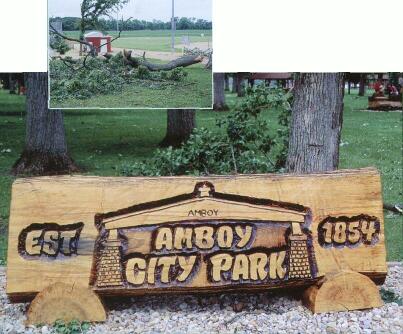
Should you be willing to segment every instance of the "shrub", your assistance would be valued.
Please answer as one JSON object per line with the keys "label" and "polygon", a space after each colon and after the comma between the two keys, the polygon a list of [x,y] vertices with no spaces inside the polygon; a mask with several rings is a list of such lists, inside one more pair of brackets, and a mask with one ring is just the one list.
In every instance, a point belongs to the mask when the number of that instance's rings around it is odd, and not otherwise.
{"label": "shrub", "polygon": [[50,43],[50,47],[54,50],[58,52],[59,54],[63,55],[71,49],[63,38],[57,35],[54,35],[52,38],[52,42]]}
{"label": "shrub", "polygon": [[[286,147],[288,131],[284,129],[273,134],[269,130],[268,122],[259,117],[263,109],[274,108],[280,111],[280,122],[283,128],[287,126],[287,116],[290,112],[290,94],[280,89],[270,89],[263,86],[259,86],[248,90],[245,98],[237,111],[231,113],[225,118],[216,122],[217,131],[212,131],[205,128],[196,128],[186,142],[178,149],[169,148],[157,150],[151,159],[118,168],[120,173],[127,176],[202,175],[214,174],[253,173],[267,173],[281,170],[283,158],[286,154]],[[276,160],[272,160],[274,146],[278,153],[274,155]]]}

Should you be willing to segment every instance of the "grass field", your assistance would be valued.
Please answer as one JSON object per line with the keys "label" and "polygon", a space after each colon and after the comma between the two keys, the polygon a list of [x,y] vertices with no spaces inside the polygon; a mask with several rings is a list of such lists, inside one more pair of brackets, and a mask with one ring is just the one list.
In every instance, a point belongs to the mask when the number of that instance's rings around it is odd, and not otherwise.
{"label": "grass field", "polygon": [[[121,48],[168,52],[171,51],[171,34],[170,30],[139,30],[135,31],[123,31],[120,38],[113,42],[112,46]],[[199,42],[203,42],[212,44],[212,30],[177,30],[175,36],[175,44],[177,45],[182,44],[182,36],[189,36],[190,42],[192,43]],[[69,32],[65,32],[67,36],[78,38],[79,34],[78,31],[73,31]],[[117,36],[117,31],[111,31],[107,33],[113,37]],[[181,51],[181,48],[177,48],[177,51]]]}
{"label": "grass field", "polygon": [[[95,175],[116,175],[119,166],[150,157],[164,136],[166,128],[166,112],[159,110],[140,110],[136,111],[120,110],[101,110],[99,111],[70,111],[65,113],[65,125],[69,148],[72,156],[84,170],[84,174]],[[367,101],[365,97],[359,97],[353,94],[345,97],[345,111],[341,150],[341,168],[353,168],[375,166],[382,172],[383,191],[384,201],[391,203],[402,203],[402,113],[370,113],[357,110],[365,108]],[[0,263],[5,261],[6,249],[6,235],[9,212],[11,186],[13,179],[9,174],[10,169],[22,150],[24,142],[24,97],[12,96],[0,89],[0,258]],[[403,229],[402,216],[393,215],[385,210],[386,234],[388,253],[388,260],[403,260]],[[197,116],[197,125],[212,128],[217,117],[225,117],[226,113],[217,113],[209,111],[198,111]],[[270,125],[274,132],[277,126],[277,116],[275,111],[265,111],[262,116],[270,121]],[[229,104],[234,108],[238,99],[231,93],[228,97]]]}

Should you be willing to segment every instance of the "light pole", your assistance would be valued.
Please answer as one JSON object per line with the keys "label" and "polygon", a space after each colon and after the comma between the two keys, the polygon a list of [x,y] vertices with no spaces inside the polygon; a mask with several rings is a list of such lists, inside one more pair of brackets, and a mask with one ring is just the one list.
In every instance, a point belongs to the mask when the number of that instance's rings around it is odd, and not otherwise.
{"label": "light pole", "polygon": [[176,30],[175,21],[175,0],[172,0],[172,10],[171,27],[171,31],[172,39],[171,44],[172,52],[176,51],[175,50],[175,28]]}

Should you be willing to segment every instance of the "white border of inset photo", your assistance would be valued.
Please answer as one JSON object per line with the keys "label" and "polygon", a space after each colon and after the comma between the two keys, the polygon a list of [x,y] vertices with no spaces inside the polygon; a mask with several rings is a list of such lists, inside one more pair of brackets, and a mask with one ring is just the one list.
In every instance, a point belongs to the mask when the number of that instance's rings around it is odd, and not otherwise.
{"label": "white border of inset photo", "polygon": [[[53,0],[47,0],[47,17],[46,21],[47,41],[46,47],[47,53],[47,65],[49,94],[48,101],[48,105],[49,109],[58,110],[103,110],[101,109],[110,110],[126,110],[130,109],[137,110],[143,109],[147,110],[156,109],[187,109],[206,110],[210,110],[213,108],[214,100],[214,85],[213,70],[211,65],[211,68],[206,68],[206,71],[210,71],[211,75],[211,104],[208,106],[156,106],[158,107],[150,106],[135,106],[115,107],[111,106],[109,107],[93,106],[89,107],[85,106],[75,106],[69,107],[63,106],[57,107],[54,102],[51,106],[51,91],[50,66],[49,66],[51,58],[50,38],[51,30],[50,32],[49,20],[51,17],[49,6],[49,1]],[[210,57],[214,57],[213,56],[212,52],[213,50],[213,33],[214,29],[213,12],[213,1],[211,0],[211,23],[213,24],[211,36],[208,41],[209,49],[211,52]],[[172,0],[172,9],[174,5],[175,1],[176,0]],[[172,13],[173,17],[177,18],[173,11]],[[165,0],[158,0],[161,1],[167,1]],[[169,0],[169,1],[171,5],[171,0]],[[211,58],[210,62],[212,62],[212,58]],[[158,96],[157,92],[155,96]]]}

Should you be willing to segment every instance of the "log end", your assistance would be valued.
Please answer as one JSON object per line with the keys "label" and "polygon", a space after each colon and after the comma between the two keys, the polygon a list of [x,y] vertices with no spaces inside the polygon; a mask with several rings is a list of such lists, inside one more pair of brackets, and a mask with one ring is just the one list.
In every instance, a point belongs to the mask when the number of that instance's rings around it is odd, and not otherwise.
{"label": "log end", "polygon": [[341,271],[333,274],[326,275],[323,280],[316,285],[310,287],[304,291],[303,298],[303,304],[314,313],[336,312],[356,310],[373,308],[382,306],[383,304],[378,288],[372,280],[366,276],[356,272],[350,271]]}
{"label": "log end", "polygon": [[68,322],[73,320],[95,322],[101,322],[106,320],[106,311],[99,297],[89,288],[77,285],[71,285],[63,283],[56,283],[49,286],[36,295],[28,310],[27,316],[26,325],[43,324],[52,324],[57,320],[61,320]]}

